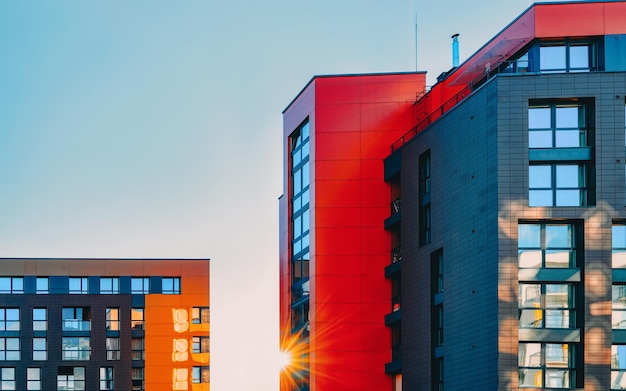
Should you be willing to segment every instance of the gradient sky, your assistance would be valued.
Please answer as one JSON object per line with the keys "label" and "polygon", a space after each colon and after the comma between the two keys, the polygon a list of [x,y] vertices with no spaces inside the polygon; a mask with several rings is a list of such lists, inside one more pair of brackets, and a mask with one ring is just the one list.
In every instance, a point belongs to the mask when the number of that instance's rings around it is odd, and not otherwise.
{"label": "gradient sky", "polygon": [[282,190],[281,111],[315,74],[411,71],[416,70],[415,19],[418,24],[417,69],[428,71],[429,84],[451,65],[451,35],[459,32],[462,62],[530,5],[529,0],[437,1],[393,0],[237,1],[81,0],[21,1],[0,0],[0,257],[106,257],[211,258],[211,352],[211,380],[213,391],[277,390],[277,371],[272,362],[277,347],[278,199]]}

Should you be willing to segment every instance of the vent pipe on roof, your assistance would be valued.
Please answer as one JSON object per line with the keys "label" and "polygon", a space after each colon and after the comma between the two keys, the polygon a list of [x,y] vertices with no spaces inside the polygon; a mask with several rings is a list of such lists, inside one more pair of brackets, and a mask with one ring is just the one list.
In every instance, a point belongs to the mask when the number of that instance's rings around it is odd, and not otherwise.
{"label": "vent pipe on roof", "polygon": [[459,35],[458,33],[451,36],[452,40],[453,40],[452,45],[452,66],[455,68],[459,66],[459,43],[458,39]]}

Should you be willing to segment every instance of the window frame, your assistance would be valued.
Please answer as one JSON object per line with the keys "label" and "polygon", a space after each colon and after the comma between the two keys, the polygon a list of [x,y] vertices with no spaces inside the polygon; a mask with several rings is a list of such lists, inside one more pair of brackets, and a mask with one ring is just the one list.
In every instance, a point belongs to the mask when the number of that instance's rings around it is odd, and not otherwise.
{"label": "window frame", "polygon": [[206,306],[207,307],[192,307],[192,319],[191,323],[194,324],[210,324],[210,307]]}
{"label": "window frame", "polygon": [[110,391],[114,390],[114,367],[108,366],[104,367],[100,367],[99,374],[99,390],[104,391]]}
{"label": "window frame", "polygon": [[[546,269],[577,269],[582,262],[581,258],[585,252],[581,242],[582,234],[579,222],[568,220],[559,221],[557,220],[550,221],[519,221],[518,226],[518,268],[523,269],[535,269],[539,268]],[[548,227],[563,227],[568,226],[568,239],[569,245],[563,246],[550,245],[551,238],[547,237],[552,234],[548,232]],[[522,227],[531,227],[534,226],[539,226],[539,246],[527,245],[522,245],[521,241],[523,236]],[[523,253],[541,252],[541,260],[538,266],[533,265],[529,266],[522,264]],[[566,267],[554,267],[563,263],[562,261],[548,260],[546,255],[557,254],[568,251],[568,261]]]}
{"label": "window frame", "polygon": [[194,354],[210,353],[210,337],[206,336],[192,336],[192,346],[191,353]]}
{"label": "window frame", "polygon": [[[41,368],[37,367],[28,367],[26,371],[26,381],[27,391],[41,391]],[[30,375],[35,375],[34,378]]]}
{"label": "window frame", "polygon": [[[577,320],[577,284],[564,282],[554,283],[520,281],[519,285],[518,306],[519,329],[576,329],[578,325]],[[567,303],[565,307],[550,304],[549,296],[552,292],[556,295],[564,293],[560,291],[549,292],[549,288],[555,286],[562,286],[566,287]],[[531,300],[523,300],[525,289],[538,288],[538,302],[531,302]],[[521,322],[528,317],[523,315],[530,313],[534,313],[536,326],[529,326]],[[558,319],[561,316],[561,326],[555,326],[551,323],[553,319]],[[563,325],[563,320],[567,320],[568,326]],[[560,316],[557,312],[561,312]]]}
{"label": "window frame", "polygon": [[[148,277],[131,277],[131,294],[149,294],[150,292],[150,278]],[[140,285],[140,287],[136,287],[136,284]]]}
{"label": "window frame", "polygon": [[[579,355],[577,351],[581,345],[576,343],[538,342],[520,341],[518,347],[518,372],[520,380],[518,386],[520,388],[547,388],[570,389],[578,388],[578,376],[579,366],[577,361]],[[567,361],[566,366],[558,365],[547,365],[548,360],[547,357],[550,353],[548,347],[553,348],[560,346],[562,351],[567,349]],[[523,365],[522,360],[527,361],[526,357],[522,357],[522,345],[539,345],[539,363],[535,365]],[[546,381],[550,372],[565,371],[569,373],[567,379],[570,385],[548,385]],[[535,378],[539,373],[541,377],[541,384],[524,385],[522,381],[522,371],[529,371],[528,373],[535,372]],[[532,356],[538,353],[533,353],[528,359],[528,361],[532,360]],[[525,348],[524,353],[529,349]],[[563,346],[567,346],[564,350]]]}
{"label": "window frame", "polygon": [[[33,337],[32,350],[32,357],[33,361],[47,361],[48,357],[47,353],[48,353],[47,337]],[[36,343],[41,341],[43,340],[43,345],[44,349],[37,349],[35,348],[39,347],[39,343]]]}
{"label": "window frame", "polygon": [[[20,321],[21,315],[20,308],[12,307],[0,307],[0,331],[20,331],[21,327],[21,323]],[[12,318],[8,319],[9,313],[10,313]],[[15,318],[15,314],[17,314],[17,318]]]}
{"label": "window frame", "polygon": [[73,337],[63,336],[61,339],[61,361],[89,361],[91,357],[91,337]]}
{"label": "window frame", "polygon": [[100,294],[120,294],[120,281],[119,277],[100,277]]}
{"label": "window frame", "polygon": [[0,337],[0,361],[21,361],[21,342],[19,337],[6,337],[2,336],[4,337]]}
{"label": "window frame", "polygon": [[[181,294],[181,277],[163,277],[161,285],[162,290],[161,294]],[[167,283],[167,288],[166,286]]]}
{"label": "window frame", "polygon": [[89,294],[89,281],[88,277],[69,277],[68,284],[68,294]]}
{"label": "window frame", "polygon": [[[0,294],[24,294],[24,277],[6,276],[2,276],[0,279]],[[7,286],[4,289],[3,286]]]}

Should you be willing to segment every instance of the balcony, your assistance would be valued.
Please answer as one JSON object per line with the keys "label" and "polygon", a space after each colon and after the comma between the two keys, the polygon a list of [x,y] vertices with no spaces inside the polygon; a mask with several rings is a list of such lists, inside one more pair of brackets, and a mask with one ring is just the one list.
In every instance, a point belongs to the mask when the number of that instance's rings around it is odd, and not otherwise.
{"label": "balcony", "polygon": [[390,230],[394,228],[400,222],[401,218],[401,198],[398,198],[391,202],[391,215],[385,221],[385,229]]}
{"label": "balcony", "polygon": [[397,374],[401,372],[402,366],[402,347],[401,343],[396,345],[392,346],[392,361],[385,364],[385,372],[390,375]]}

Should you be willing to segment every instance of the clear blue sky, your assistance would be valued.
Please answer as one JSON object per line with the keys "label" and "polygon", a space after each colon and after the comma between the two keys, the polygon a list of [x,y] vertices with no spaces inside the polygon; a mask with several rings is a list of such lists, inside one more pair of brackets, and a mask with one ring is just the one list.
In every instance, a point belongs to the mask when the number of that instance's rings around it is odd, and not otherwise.
{"label": "clear blue sky", "polygon": [[277,344],[278,219],[276,202],[282,190],[281,112],[314,74],[415,71],[415,13],[418,21],[418,68],[429,72],[429,82],[451,66],[450,35],[460,32],[461,62],[530,5],[527,0],[350,1],[344,0],[289,1],[166,1],[0,0],[0,257],[183,257],[212,259],[212,333],[211,379],[213,391],[277,389],[277,373],[271,363]]}

